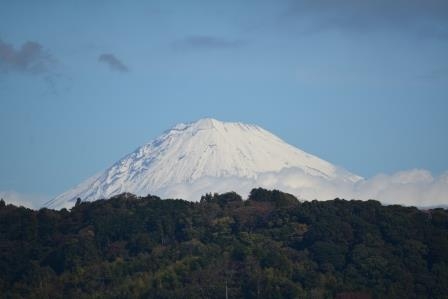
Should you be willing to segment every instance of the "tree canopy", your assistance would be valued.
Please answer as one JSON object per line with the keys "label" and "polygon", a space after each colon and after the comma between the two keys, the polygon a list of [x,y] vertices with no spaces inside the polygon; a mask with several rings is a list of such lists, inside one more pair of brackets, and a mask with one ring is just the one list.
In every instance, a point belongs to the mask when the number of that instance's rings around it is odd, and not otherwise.
{"label": "tree canopy", "polygon": [[226,291],[229,298],[445,298],[448,293],[448,211],[444,209],[421,210],[412,207],[384,206],[373,200],[367,201],[341,200],[300,202],[292,195],[275,190],[271,190],[253,189],[246,201],[234,192],[204,195],[198,203],[169,199],[163,200],[155,196],[139,197],[127,194],[93,202],[78,202],[70,211],[65,209],[57,211],[44,208],[37,211],[0,203],[0,292],[2,298],[225,298]]}

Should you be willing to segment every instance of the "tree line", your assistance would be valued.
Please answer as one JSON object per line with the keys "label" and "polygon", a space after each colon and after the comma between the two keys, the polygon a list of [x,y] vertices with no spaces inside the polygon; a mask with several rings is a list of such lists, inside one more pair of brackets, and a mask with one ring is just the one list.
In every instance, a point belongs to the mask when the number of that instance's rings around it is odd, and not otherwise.
{"label": "tree line", "polygon": [[5,298],[227,298],[408,298],[446,298],[448,291],[448,209],[420,210],[414,207],[384,206],[373,200],[366,201],[342,200],[300,202],[290,194],[258,188],[253,190],[245,201],[237,193],[205,194],[198,203],[169,199],[163,200],[155,196],[138,197],[131,194],[122,194],[109,199],[92,202],[79,202],[71,209],[53,210],[44,208],[37,211],[0,202],[0,297]]}

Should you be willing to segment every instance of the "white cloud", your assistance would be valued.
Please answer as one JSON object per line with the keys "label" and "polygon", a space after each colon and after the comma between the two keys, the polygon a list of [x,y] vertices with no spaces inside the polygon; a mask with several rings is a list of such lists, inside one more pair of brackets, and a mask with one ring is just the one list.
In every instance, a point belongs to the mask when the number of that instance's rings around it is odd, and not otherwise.
{"label": "white cloud", "polygon": [[[448,206],[448,171],[435,178],[428,170],[416,169],[398,172],[394,174],[379,174],[369,179],[361,180],[355,183],[345,180],[329,180],[319,177],[310,175],[297,168],[287,168],[277,172],[268,172],[261,174],[256,178],[249,178],[229,177],[225,178],[205,177],[190,183],[173,185],[164,189],[157,190],[151,193],[164,198],[180,198],[197,202],[203,194],[210,193],[222,193],[232,191],[239,193],[243,198],[247,198],[251,189],[259,187],[270,189],[276,189],[293,194],[301,200],[330,200],[337,197],[347,199],[359,199],[364,200],[373,199],[378,200],[384,204],[399,204],[409,206],[425,207]],[[0,191],[0,197],[7,203],[30,208],[39,208],[49,199],[45,196],[32,194],[25,194],[12,191]],[[147,194],[138,194],[143,196]]]}
{"label": "white cloud", "polygon": [[49,199],[48,198],[42,195],[20,193],[13,191],[0,191],[0,197],[4,200],[6,204],[12,204],[18,206],[22,206],[33,209],[36,209],[41,207],[43,202],[44,202]]}
{"label": "white cloud", "polygon": [[385,204],[397,204],[422,207],[448,205],[448,172],[435,178],[429,171],[416,169],[398,172],[394,174],[379,174],[369,179],[361,180],[355,183],[344,180],[327,180],[323,178],[309,175],[297,168],[289,168],[276,172],[269,172],[261,174],[255,179],[231,177],[223,178],[204,177],[192,183],[175,185],[165,189],[158,190],[153,193],[162,197],[179,198],[195,201],[199,200],[202,195],[208,192],[221,192],[234,191],[246,197],[252,188],[259,187],[271,189],[276,189],[293,194],[302,200],[328,200],[336,198],[355,199],[367,200],[372,199],[378,200]]}
{"label": "white cloud", "polygon": [[377,199],[386,204],[398,204],[418,206],[423,207],[427,206],[448,205],[448,174],[447,172],[437,177],[433,177],[430,171],[414,169],[415,170],[403,171],[390,175],[378,175],[370,179],[363,182],[359,182],[355,187],[355,193],[359,198],[364,199],[367,197]]}

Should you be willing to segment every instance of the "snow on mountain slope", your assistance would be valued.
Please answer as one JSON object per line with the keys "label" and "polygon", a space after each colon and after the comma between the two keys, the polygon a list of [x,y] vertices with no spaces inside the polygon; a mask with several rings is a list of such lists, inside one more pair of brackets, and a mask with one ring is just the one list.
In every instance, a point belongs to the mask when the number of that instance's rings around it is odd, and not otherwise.
{"label": "snow on mountain slope", "polygon": [[[59,208],[73,206],[75,200],[79,197],[84,201],[90,201],[108,197],[125,192],[129,192],[139,195],[155,194],[162,196],[176,196],[189,200],[200,200],[196,197],[190,198],[191,190],[196,190],[193,195],[197,197],[199,191],[218,192],[234,190],[241,190],[241,185],[247,185],[246,188],[258,187],[258,180],[266,175],[293,168],[308,177],[331,181],[335,180],[351,183],[358,181],[363,178],[346,171],[288,144],[269,132],[258,126],[231,122],[222,122],[208,118],[186,124],[179,124],[156,139],[142,146],[132,153],[123,158],[102,173],[91,178],[47,203],[48,207]],[[219,190],[214,190],[214,184],[219,185]],[[225,182],[231,185],[221,184]]]}

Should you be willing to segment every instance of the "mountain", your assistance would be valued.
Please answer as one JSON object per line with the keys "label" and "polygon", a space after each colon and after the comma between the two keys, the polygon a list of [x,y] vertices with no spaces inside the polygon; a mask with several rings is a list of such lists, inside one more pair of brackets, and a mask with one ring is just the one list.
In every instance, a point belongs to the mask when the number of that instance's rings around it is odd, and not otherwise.
{"label": "mountain", "polygon": [[274,173],[287,169],[299,170],[308,178],[317,178],[327,181],[357,182],[362,178],[317,157],[303,151],[285,142],[273,134],[258,126],[235,122],[223,122],[209,118],[186,124],[180,123],[156,139],[142,146],[113,165],[102,173],[91,178],[47,203],[48,207],[56,208],[71,207],[78,197],[85,201],[91,201],[116,195],[124,192],[128,192],[143,196],[149,194],[154,194],[166,197],[181,197],[188,200],[199,200],[199,196],[206,192],[218,192],[232,190],[243,192],[257,186],[258,180],[263,174]]}

